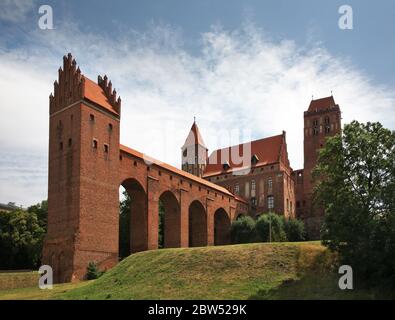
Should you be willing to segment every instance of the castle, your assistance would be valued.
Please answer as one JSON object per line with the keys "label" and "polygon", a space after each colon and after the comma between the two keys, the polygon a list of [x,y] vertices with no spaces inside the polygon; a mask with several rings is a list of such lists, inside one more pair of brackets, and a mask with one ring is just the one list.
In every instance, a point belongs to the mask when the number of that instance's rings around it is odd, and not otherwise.
{"label": "castle", "polygon": [[321,99],[312,100],[308,108],[304,113],[304,169],[295,170],[291,168],[288,156],[285,130],[281,134],[213,151],[208,158],[208,152],[199,129],[195,120],[182,148],[182,169],[197,176],[224,187],[234,194],[241,197],[249,203],[249,214],[256,217],[263,213],[273,212],[289,218],[298,218],[304,220],[309,239],[318,239],[323,218],[323,211],[319,208],[314,208],[312,198],[314,184],[313,181],[312,172],[317,162],[318,150],[324,146],[326,138],[341,132],[341,112],[333,97],[329,96]]}
{"label": "castle", "polygon": [[72,55],[63,56],[63,68],[59,68],[58,79],[54,84],[54,91],[49,98],[49,158],[48,181],[48,229],[43,248],[43,263],[53,267],[55,282],[65,282],[83,279],[89,262],[96,261],[101,269],[109,269],[119,261],[119,186],[123,186],[131,198],[131,207],[129,232],[130,253],[158,248],[159,202],[164,207],[164,247],[180,247],[230,244],[230,224],[241,216],[250,214],[256,216],[261,213],[270,211],[290,217],[300,217],[315,226],[322,217],[322,212],[315,212],[311,205],[311,194],[312,190],[311,173],[317,158],[317,151],[325,142],[325,138],[340,131],[340,111],[332,97],[312,101],[309,108],[305,113],[304,148],[305,164],[302,170],[292,171],[288,158],[285,132],[279,135],[212,152],[210,156],[195,121],[182,149],[182,170],[152,158],[138,151],[120,144],[121,101],[108,78],[99,76],[96,83],[83,75]]}

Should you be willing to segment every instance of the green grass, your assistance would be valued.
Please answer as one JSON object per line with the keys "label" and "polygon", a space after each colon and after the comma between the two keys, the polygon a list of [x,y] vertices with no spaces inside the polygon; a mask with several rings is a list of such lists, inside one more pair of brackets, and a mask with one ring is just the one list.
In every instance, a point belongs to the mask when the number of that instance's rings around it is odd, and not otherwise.
{"label": "green grass", "polygon": [[317,242],[297,243],[247,244],[216,247],[169,249],[141,252],[130,256],[97,280],[56,286],[53,290],[27,289],[18,289],[0,293],[0,299],[370,299],[379,297],[375,292],[358,290],[342,291],[338,288],[338,275],[332,271],[337,264],[335,256]]}

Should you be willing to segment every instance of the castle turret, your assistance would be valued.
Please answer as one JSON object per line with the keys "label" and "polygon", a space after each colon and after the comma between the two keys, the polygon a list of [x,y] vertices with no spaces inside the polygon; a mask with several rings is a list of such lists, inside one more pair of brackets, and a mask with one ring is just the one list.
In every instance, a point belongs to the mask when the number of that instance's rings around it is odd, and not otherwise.
{"label": "castle turret", "polygon": [[193,124],[187,137],[184,144],[181,149],[182,155],[182,170],[183,170],[192,174],[199,177],[202,177],[207,162],[208,150],[206,147],[195,120],[194,120]]}

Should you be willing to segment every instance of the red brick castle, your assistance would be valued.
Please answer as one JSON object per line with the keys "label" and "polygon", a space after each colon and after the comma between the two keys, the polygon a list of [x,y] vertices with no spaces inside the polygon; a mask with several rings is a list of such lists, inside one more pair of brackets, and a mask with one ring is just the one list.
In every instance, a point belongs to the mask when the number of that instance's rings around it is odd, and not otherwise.
{"label": "red brick castle", "polygon": [[43,252],[43,263],[53,266],[55,283],[83,279],[89,262],[96,261],[102,269],[113,267],[118,261],[119,243],[119,185],[123,186],[131,197],[130,253],[158,248],[158,209],[160,202],[164,208],[164,247],[177,247],[217,245],[230,243],[230,223],[240,216],[249,214],[255,216],[270,211],[290,217],[299,217],[305,220],[314,237],[323,214],[311,206],[312,181],[311,172],[316,162],[318,149],[324,145],[326,137],[341,132],[340,110],[332,97],[312,101],[304,116],[304,169],[293,171],[288,159],[285,131],[279,135],[219,150],[213,151],[210,156],[195,121],[182,149],[182,171],[120,144],[121,101],[108,78],[99,76],[96,83],[82,74],[71,54],[63,58],[63,68],[59,69],[58,79],[54,84],[54,93],[50,95],[49,124],[48,230],[45,240]]}

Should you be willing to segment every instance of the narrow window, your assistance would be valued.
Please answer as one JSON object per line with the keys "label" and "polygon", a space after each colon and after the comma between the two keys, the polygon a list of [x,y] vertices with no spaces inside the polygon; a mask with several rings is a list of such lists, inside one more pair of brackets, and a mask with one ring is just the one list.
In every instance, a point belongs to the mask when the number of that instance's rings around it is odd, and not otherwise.
{"label": "narrow window", "polygon": [[273,209],[274,207],[274,198],[271,194],[271,196],[268,196],[268,209]]}
{"label": "narrow window", "polygon": [[256,185],[255,180],[252,180],[251,183],[251,190],[254,191],[256,190]]}
{"label": "narrow window", "polygon": [[235,194],[238,195],[239,195],[240,189],[240,188],[239,184],[236,184],[235,187]]}
{"label": "narrow window", "polygon": [[113,130],[113,125],[110,123],[109,122],[108,128],[110,132]]}
{"label": "narrow window", "polygon": [[60,151],[64,150],[63,149],[63,142],[60,142],[59,147]]}
{"label": "narrow window", "polygon": [[271,192],[272,188],[272,180],[270,177],[268,180],[268,188]]}
{"label": "narrow window", "polygon": [[134,161],[134,166],[137,166],[137,161]]}
{"label": "narrow window", "polygon": [[109,152],[109,145],[108,144],[104,144],[104,152],[107,153]]}
{"label": "narrow window", "polygon": [[318,135],[319,131],[318,125],[318,121],[316,118],[313,122],[313,134],[314,136]]}
{"label": "narrow window", "polygon": [[70,137],[68,141],[68,145],[70,148],[72,144],[72,140]]}
{"label": "narrow window", "polygon": [[90,121],[93,122],[95,121],[95,118],[93,114],[90,114]]}
{"label": "narrow window", "polygon": [[98,145],[98,141],[95,139],[93,139],[93,142],[92,147],[95,149],[97,149]]}

